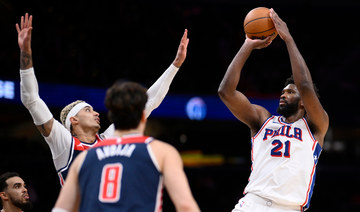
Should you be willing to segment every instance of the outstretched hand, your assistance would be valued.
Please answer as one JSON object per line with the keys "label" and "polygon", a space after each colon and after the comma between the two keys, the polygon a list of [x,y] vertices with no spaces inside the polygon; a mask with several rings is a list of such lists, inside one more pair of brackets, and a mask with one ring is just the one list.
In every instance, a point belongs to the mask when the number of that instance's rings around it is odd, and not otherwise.
{"label": "outstretched hand", "polygon": [[28,12],[27,14],[26,12],[25,16],[26,17],[22,16],[21,17],[20,27],[18,23],[16,23],[16,27],[18,34],[18,44],[21,51],[25,51],[27,52],[31,51],[31,40],[32,22],[32,15],[29,16]]}
{"label": "outstretched hand", "polygon": [[187,52],[187,47],[189,42],[189,38],[187,38],[187,35],[188,31],[186,28],[185,31],[181,39],[180,44],[178,48],[177,54],[175,60],[173,61],[173,65],[179,68],[182,65],[186,58]]}
{"label": "outstretched hand", "polygon": [[269,36],[265,39],[261,40],[262,39],[250,39],[246,34],[246,38],[245,43],[246,43],[251,46],[252,49],[260,49],[268,47],[272,42],[272,38],[273,37]]}
{"label": "outstretched hand", "polygon": [[286,41],[291,38],[291,35],[288,28],[286,23],[282,20],[274,10],[272,7],[270,10],[270,16],[280,37],[285,41]]}

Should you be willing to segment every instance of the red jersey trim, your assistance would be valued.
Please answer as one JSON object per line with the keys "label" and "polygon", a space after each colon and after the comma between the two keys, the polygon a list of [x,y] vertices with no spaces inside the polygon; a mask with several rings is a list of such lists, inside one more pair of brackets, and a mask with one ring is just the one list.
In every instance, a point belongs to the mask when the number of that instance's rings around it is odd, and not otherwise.
{"label": "red jersey trim", "polygon": [[123,144],[140,143],[150,143],[153,139],[152,137],[146,136],[136,136],[132,137],[128,137],[114,138],[110,138],[103,141],[105,142],[100,142],[94,147],[99,147],[109,145]]}

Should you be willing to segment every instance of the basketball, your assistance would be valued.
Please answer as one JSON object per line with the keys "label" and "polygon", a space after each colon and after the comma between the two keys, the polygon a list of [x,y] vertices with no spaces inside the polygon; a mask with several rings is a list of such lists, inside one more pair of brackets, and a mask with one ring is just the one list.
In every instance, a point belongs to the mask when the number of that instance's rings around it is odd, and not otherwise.
{"label": "basketball", "polygon": [[270,16],[270,11],[268,8],[264,7],[259,7],[251,10],[246,16],[244,22],[244,30],[247,36],[252,39],[264,39],[269,36],[272,36],[272,40],[276,37],[278,33],[277,32],[273,22]]}

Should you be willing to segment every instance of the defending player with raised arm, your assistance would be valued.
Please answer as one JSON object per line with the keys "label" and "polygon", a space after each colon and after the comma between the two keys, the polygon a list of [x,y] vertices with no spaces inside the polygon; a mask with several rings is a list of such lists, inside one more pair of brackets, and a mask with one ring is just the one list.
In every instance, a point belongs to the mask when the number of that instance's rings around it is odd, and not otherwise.
{"label": "defending player with raised arm", "polygon": [[232,113],[236,117],[250,128],[252,147],[252,170],[248,184],[244,191],[244,196],[235,207],[233,211],[278,211],[280,207],[286,211],[295,211],[306,210],[309,206],[311,196],[313,191],[315,176],[315,169],[329,124],[329,119],[318,98],[309,70],[292,37],[285,22],[278,16],[274,10],[270,8],[270,15],[281,38],[286,44],[290,59],[292,71],[292,77],[287,80],[281,95],[277,111],[281,116],[272,115],[268,110],[259,105],[252,104],[246,96],[236,89],[240,79],[240,75],[246,61],[254,49],[261,49],[271,45],[271,37],[264,40],[253,40],[246,38],[244,43],[229,66],[218,90],[219,96]]}
{"label": "defending player with raised arm", "polygon": [[[60,119],[62,124],[53,118],[52,114],[47,106],[39,96],[37,80],[35,76],[33,65],[31,44],[32,24],[33,16],[27,13],[21,17],[20,25],[16,23],[16,27],[18,34],[18,43],[20,50],[21,101],[29,111],[37,128],[41,133],[51,149],[54,164],[59,176],[61,185],[66,177],[69,165],[78,153],[93,146],[105,138],[112,135],[114,131],[114,126],[110,125],[102,134],[98,134],[100,127],[100,123],[99,114],[86,102],[78,100],[66,106],[61,112]],[[151,87],[147,91],[149,98],[145,110],[146,119],[154,109],[158,107],[168,92],[171,83],[186,57],[189,40],[187,37],[187,30],[185,30],[180,42],[175,59],[169,67]]]}
{"label": "defending player with raised arm", "polygon": [[106,212],[119,211],[161,211],[162,205],[162,190],[164,185],[178,212],[196,212],[201,211],[192,195],[183,167],[181,157],[175,148],[164,142],[144,135],[144,130],[146,126],[146,121],[144,108],[147,97],[144,87],[135,82],[123,82],[114,84],[107,92],[105,102],[108,111],[108,117],[115,125],[114,137],[105,139],[102,143],[98,143],[95,147],[81,153],[75,160],[70,169],[69,175],[62,189],[52,212],[87,211],[102,211]]}

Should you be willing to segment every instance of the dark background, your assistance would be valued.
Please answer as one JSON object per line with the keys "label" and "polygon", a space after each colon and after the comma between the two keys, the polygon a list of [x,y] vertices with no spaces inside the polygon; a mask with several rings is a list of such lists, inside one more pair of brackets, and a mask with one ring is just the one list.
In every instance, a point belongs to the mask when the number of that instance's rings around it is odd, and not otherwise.
{"label": "dark background", "polygon": [[[311,72],[314,81],[319,89],[320,99],[330,118],[330,126],[318,166],[315,190],[309,211],[360,211],[360,205],[360,116],[358,108],[360,51],[359,20],[360,1],[354,0],[330,1],[320,0],[274,1],[230,0],[142,1],[138,0],[120,1],[44,1],[0,0],[0,80],[19,80],[19,51],[15,26],[20,20],[20,16],[28,12],[33,15],[33,60],[38,82],[73,84],[105,88],[120,77],[139,82],[149,87],[173,61],[180,39],[185,28],[189,30],[188,57],[172,83],[169,94],[217,95],[217,88],[230,62],[244,41],[243,20],[249,10],[259,6],[272,7],[287,24]],[[250,134],[248,128],[238,121],[207,120],[203,121],[149,117],[149,134],[173,144],[179,151],[200,150],[207,155],[221,155],[226,161],[220,166],[185,167],[195,198],[203,211],[230,211],[241,196],[250,172]],[[49,148],[33,124],[30,115],[23,105],[0,103],[0,157],[0,172],[18,171],[28,184],[30,195],[35,207],[32,211],[50,211],[56,200],[60,187]],[[278,36],[268,48],[254,51],[245,66],[239,86],[249,97],[279,97],[285,79],[291,74],[288,56],[284,42]],[[166,194],[164,201],[164,211],[173,211],[172,205]],[[58,120],[61,108],[50,108]],[[102,127],[107,128],[106,115],[102,113]]]}

